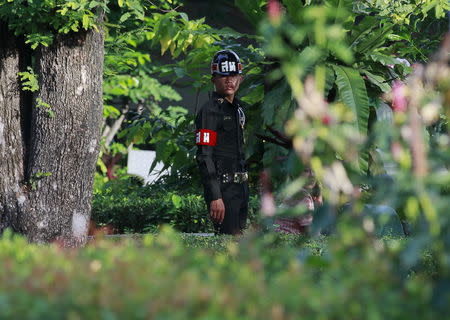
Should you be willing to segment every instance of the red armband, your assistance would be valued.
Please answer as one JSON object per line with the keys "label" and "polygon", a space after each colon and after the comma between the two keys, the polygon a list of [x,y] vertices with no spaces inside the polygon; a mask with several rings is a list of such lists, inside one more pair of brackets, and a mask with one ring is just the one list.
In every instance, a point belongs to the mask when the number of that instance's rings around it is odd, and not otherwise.
{"label": "red armband", "polygon": [[215,146],[216,144],[217,134],[215,131],[206,129],[201,129],[196,131],[196,144],[198,145]]}

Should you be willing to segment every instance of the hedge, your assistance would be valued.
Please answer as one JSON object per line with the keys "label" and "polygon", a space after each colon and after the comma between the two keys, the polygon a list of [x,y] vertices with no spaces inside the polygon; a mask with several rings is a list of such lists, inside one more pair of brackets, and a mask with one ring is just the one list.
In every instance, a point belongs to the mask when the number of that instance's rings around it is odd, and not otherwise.
{"label": "hedge", "polygon": [[[141,186],[132,179],[123,179],[109,182],[95,192],[93,199],[92,214],[92,220],[99,225],[109,225],[118,233],[143,233],[156,231],[160,225],[169,224],[179,231],[191,233],[215,232],[212,223],[208,217],[205,203],[198,189],[179,190],[176,186],[161,184],[146,186]],[[256,196],[252,196],[250,202],[248,224],[252,224],[256,219],[259,208],[259,202]]]}
{"label": "hedge", "polygon": [[350,247],[337,238],[327,242],[326,247],[301,246],[302,238],[296,238],[297,245],[277,245],[278,238],[271,235],[251,234],[226,242],[226,250],[216,251],[187,246],[172,229],[163,229],[160,235],[146,235],[140,244],[130,240],[117,242],[101,240],[77,250],[60,249],[57,244],[42,246],[28,244],[26,240],[7,232],[0,241],[0,259],[2,266],[0,277],[0,319],[157,319],[174,320],[197,319],[209,320],[236,319],[422,319],[440,319],[439,311],[432,307],[433,284],[429,275],[411,273],[405,276],[398,273],[388,248],[402,245],[395,242],[390,245],[370,246],[371,240],[355,239]]}

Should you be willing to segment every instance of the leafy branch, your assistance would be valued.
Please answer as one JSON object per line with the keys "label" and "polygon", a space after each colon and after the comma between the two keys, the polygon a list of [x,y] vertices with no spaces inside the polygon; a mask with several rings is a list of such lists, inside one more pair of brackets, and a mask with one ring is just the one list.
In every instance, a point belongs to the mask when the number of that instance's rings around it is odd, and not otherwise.
{"label": "leafy branch", "polygon": [[31,67],[27,67],[28,71],[20,72],[18,74],[22,83],[22,90],[27,91],[35,92],[39,89],[38,80],[36,75]]}
{"label": "leafy branch", "polygon": [[53,118],[55,117],[55,113],[52,108],[51,105],[45,102],[40,98],[37,98],[36,101],[36,107],[42,109],[46,114],[48,118]]}

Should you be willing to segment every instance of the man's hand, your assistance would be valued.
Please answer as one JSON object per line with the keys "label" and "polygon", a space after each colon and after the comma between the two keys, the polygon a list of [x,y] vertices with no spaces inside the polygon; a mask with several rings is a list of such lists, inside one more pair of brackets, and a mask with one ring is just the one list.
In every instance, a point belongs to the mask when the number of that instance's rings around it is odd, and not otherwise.
{"label": "man's hand", "polygon": [[222,223],[223,220],[225,215],[225,207],[222,199],[220,197],[219,199],[211,201],[210,206],[210,215],[212,219],[215,223]]}

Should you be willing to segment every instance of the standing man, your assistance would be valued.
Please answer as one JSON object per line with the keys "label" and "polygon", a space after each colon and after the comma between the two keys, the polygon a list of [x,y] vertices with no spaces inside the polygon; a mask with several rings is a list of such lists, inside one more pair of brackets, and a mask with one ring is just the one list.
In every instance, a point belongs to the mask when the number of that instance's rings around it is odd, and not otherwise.
{"label": "standing man", "polygon": [[235,96],[242,80],[242,65],[237,54],[231,50],[221,50],[214,55],[211,64],[212,83],[214,84],[215,90],[207,103],[203,105],[196,118],[196,143],[198,147],[197,159],[204,187],[204,195],[208,210],[215,226],[216,231],[221,234],[240,234],[245,227],[247,216],[249,195],[248,190],[248,174],[246,170],[243,148],[244,142],[243,130],[245,123],[245,116],[240,102]]}

